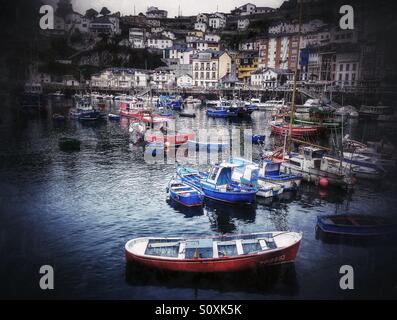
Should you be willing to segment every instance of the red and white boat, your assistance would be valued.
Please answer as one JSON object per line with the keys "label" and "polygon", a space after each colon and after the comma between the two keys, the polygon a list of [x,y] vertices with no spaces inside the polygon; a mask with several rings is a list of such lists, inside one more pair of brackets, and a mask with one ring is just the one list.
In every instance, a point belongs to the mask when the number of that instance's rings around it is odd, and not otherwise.
{"label": "red and white boat", "polygon": [[133,140],[136,141],[144,140],[144,142],[149,143],[159,143],[164,145],[168,147],[173,146],[178,146],[182,145],[186,143],[190,140],[194,140],[196,138],[196,134],[191,132],[186,133],[180,132],[175,132],[175,128],[174,121],[170,118],[145,112],[135,119],[139,120],[130,125],[130,131],[132,135]]}
{"label": "red and white boat", "polygon": [[262,266],[275,265],[295,262],[302,238],[302,234],[293,232],[265,232],[242,235],[232,235],[193,239],[173,238],[157,238],[153,237],[138,238],[128,241],[125,246],[125,255],[127,262],[140,264],[147,267],[172,271],[208,273],[238,271]]}
{"label": "red and white boat", "polygon": [[[309,126],[298,125],[294,125],[292,126],[291,135],[292,137],[296,137],[313,136],[319,134],[322,128],[321,126],[315,126],[317,125]],[[271,129],[274,134],[281,135],[289,135],[290,125],[286,124],[271,124]]]}
{"label": "red and white boat", "polygon": [[130,101],[121,101],[120,104],[119,112],[120,116],[128,117],[133,118],[140,118],[146,112],[150,112],[150,110],[144,107],[144,103],[143,100],[138,99],[134,99]]}

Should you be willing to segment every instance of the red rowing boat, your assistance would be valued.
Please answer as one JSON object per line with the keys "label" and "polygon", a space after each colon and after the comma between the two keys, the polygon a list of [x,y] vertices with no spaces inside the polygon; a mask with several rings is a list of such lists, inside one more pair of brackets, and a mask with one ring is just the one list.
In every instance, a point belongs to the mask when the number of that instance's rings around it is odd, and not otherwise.
{"label": "red rowing boat", "polygon": [[209,273],[210,272],[221,272],[238,271],[250,268],[267,265],[274,265],[294,262],[296,258],[303,234],[291,232],[267,232],[265,233],[257,233],[246,235],[241,235],[219,236],[207,238],[190,239],[174,238],[139,238],[128,241],[125,247],[125,255],[127,262],[140,264],[147,267],[172,271]]}
{"label": "red rowing boat", "polygon": [[[292,128],[291,133],[292,137],[296,137],[311,136],[319,134],[319,133],[322,128],[321,126],[303,126],[293,125]],[[272,131],[274,134],[281,135],[289,134],[290,126],[288,125],[278,124],[276,124],[271,126]]]}

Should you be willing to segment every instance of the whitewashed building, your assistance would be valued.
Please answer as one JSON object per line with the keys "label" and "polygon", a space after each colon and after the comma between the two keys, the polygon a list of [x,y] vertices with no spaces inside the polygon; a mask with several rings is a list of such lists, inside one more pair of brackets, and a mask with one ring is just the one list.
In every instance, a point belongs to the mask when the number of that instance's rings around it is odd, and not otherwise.
{"label": "whitewashed building", "polygon": [[220,35],[216,34],[206,33],[204,37],[204,40],[214,42],[219,42],[221,39]]}
{"label": "whitewashed building", "polygon": [[152,36],[147,38],[147,47],[150,48],[163,50],[164,49],[171,48],[173,45],[173,40],[170,39],[163,36]]}
{"label": "whitewashed building", "polygon": [[176,38],[175,34],[172,32],[168,30],[165,30],[160,33],[163,35],[163,36],[172,40],[175,40]]}
{"label": "whitewashed building", "polygon": [[231,63],[232,63],[230,55],[226,52],[220,51],[207,50],[207,51],[200,52],[193,55],[193,82],[196,87],[216,88],[219,82],[219,80],[229,73],[231,72]]}
{"label": "whitewashed building", "polygon": [[355,52],[350,52],[352,53],[346,52],[348,53],[340,53],[336,54],[335,82],[341,87],[346,86],[354,86],[360,77],[359,71],[360,69],[360,55]]}
{"label": "whitewashed building", "polygon": [[250,20],[246,18],[242,18],[244,19],[238,19],[238,21],[237,26],[238,30],[244,30],[248,28],[250,23]]}
{"label": "whitewashed building", "polygon": [[275,88],[283,84],[288,81],[292,80],[293,76],[293,71],[286,69],[279,69],[277,70],[273,68],[266,68],[264,69],[259,69],[251,73],[251,79],[250,81],[252,86],[259,88]]}
{"label": "whitewashed building", "polygon": [[207,28],[207,23],[203,22],[196,22],[194,25],[194,29],[197,30],[204,32],[206,32]]}
{"label": "whitewashed building", "polygon": [[166,67],[160,67],[153,71],[153,72],[150,77],[150,82],[151,86],[156,87],[154,88],[163,89],[170,88],[174,86],[175,86],[176,81],[176,77],[174,71]]}
{"label": "whitewashed building", "polygon": [[130,28],[129,31],[129,41],[132,48],[145,48],[146,44],[145,37],[145,29],[141,28]]}
{"label": "whitewashed building", "polygon": [[225,28],[226,24],[226,17],[224,14],[220,13],[214,13],[209,16],[209,27],[213,28],[214,29],[221,29]]}
{"label": "whitewashed building", "polygon": [[188,48],[190,48],[196,51],[201,51],[210,50],[219,51],[220,49],[220,47],[219,42],[213,41],[208,41],[200,39],[198,40],[187,43]]}
{"label": "whitewashed building", "polygon": [[122,68],[109,68],[97,74],[94,74],[91,78],[91,87],[106,88],[124,89],[138,87],[146,87],[148,83],[148,74],[144,71],[136,69]]}
{"label": "whitewashed building", "polygon": [[158,9],[158,7],[150,7],[147,9],[146,16],[148,18],[162,19],[167,18],[168,13],[167,11]]}
{"label": "whitewashed building", "polygon": [[196,18],[196,21],[199,22],[208,24],[208,15],[203,13],[199,13]]}
{"label": "whitewashed building", "polygon": [[177,79],[177,87],[182,88],[191,88],[193,85],[193,80],[192,76],[188,74],[186,74],[179,76]]}
{"label": "whitewashed building", "polygon": [[95,34],[102,34],[117,35],[121,34],[120,25],[120,20],[118,16],[119,15],[114,14],[114,15],[105,16],[101,16],[97,18],[94,19],[90,24],[90,32],[94,33]]}

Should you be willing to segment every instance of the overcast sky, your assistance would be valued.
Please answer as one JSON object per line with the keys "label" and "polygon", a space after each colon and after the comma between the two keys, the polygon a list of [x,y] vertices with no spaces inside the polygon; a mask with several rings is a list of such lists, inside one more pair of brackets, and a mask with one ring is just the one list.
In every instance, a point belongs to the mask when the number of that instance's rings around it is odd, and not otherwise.
{"label": "overcast sky", "polygon": [[[243,0],[72,0],[75,11],[83,13],[89,8],[93,8],[98,11],[105,5],[110,11],[115,12],[120,11],[122,15],[134,14],[134,4],[136,14],[146,12],[147,7],[151,6],[155,6],[168,11],[168,16],[173,17],[178,15],[178,8],[179,4],[183,15],[195,15],[201,12],[215,12],[218,6],[220,12],[231,12],[229,11],[248,2]],[[258,6],[266,6],[276,8],[280,6],[283,0],[251,0],[250,2]]]}

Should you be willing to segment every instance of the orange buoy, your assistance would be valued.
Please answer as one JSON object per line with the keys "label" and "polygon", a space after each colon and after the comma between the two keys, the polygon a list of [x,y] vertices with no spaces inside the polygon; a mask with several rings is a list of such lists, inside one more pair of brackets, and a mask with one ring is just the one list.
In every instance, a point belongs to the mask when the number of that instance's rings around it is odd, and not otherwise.
{"label": "orange buoy", "polygon": [[326,178],[322,177],[321,179],[320,177],[319,184],[321,187],[328,187],[329,183],[329,180]]}

